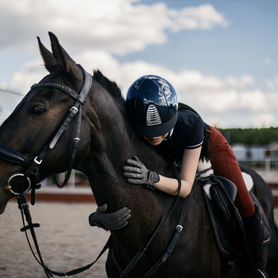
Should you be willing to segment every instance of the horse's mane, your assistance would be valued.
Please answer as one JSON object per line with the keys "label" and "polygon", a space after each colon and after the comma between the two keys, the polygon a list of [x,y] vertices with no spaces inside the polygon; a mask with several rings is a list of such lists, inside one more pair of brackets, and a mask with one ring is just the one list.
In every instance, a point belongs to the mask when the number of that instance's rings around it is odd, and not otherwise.
{"label": "horse's mane", "polygon": [[95,71],[94,72],[94,79],[106,89],[114,98],[119,106],[122,110],[125,110],[125,101],[123,97],[120,89],[116,83],[116,82],[110,80],[105,76],[103,75],[101,71],[97,70]]}

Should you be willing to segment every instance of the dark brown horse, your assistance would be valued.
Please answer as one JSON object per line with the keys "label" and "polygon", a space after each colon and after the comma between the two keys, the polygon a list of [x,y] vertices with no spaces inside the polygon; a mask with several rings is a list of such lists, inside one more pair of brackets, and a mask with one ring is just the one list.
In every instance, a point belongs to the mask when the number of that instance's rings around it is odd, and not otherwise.
{"label": "dark brown horse", "polygon": [[[124,269],[132,259],[150,238],[161,219],[169,210],[175,198],[157,191],[153,192],[146,189],[128,184],[122,176],[122,168],[128,158],[137,155],[148,166],[154,170],[166,176],[174,177],[173,170],[169,162],[139,138],[128,124],[124,106],[124,101],[116,84],[110,81],[98,71],[94,73],[89,93],[85,100],[81,119],[76,116],[59,137],[55,135],[68,116],[68,112],[76,100],[75,92],[79,92],[84,83],[84,71],[76,64],[59,43],[54,34],[50,33],[52,52],[48,51],[39,41],[39,48],[49,75],[45,76],[25,97],[0,128],[0,144],[15,156],[20,156],[4,160],[0,160],[0,213],[4,212],[7,201],[14,196],[7,188],[8,179],[16,173],[25,173],[35,157],[39,176],[38,180],[67,170],[72,158],[72,140],[76,131],[76,127],[81,120],[80,141],[73,167],[81,171],[87,175],[98,205],[107,203],[109,213],[125,206],[131,209],[132,215],[127,226],[119,231],[111,231],[113,246],[109,251],[106,267],[108,277],[120,277],[120,268]],[[201,189],[196,182],[190,195],[187,199],[188,204],[182,233],[172,254],[166,262],[159,268],[153,277],[242,277],[243,261],[236,260],[234,269],[228,273],[223,273],[222,262],[214,237]],[[173,236],[178,220],[182,202],[179,201],[172,215],[168,217],[143,256],[129,273],[129,277],[142,277],[157,261],[163,254]],[[23,163],[15,163],[17,159],[27,160]],[[43,152],[43,159],[37,156]],[[56,146],[49,148],[49,143]],[[118,266],[114,263],[117,258]]]}

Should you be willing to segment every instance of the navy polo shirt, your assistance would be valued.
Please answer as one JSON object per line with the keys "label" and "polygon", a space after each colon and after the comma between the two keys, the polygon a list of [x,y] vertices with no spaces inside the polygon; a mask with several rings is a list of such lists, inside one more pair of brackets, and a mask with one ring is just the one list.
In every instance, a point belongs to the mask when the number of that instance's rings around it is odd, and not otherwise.
{"label": "navy polo shirt", "polygon": [[161,152],[169,158],[178,162],[182,161],[184,150],[188,149],[192,149],[200,147],[203,143],[204,137],[204,123],[199,115],[190,110],[179,110],[178,113],[178,119],[173,131],[171,137],[164,141],[159,145],[155,147]]}

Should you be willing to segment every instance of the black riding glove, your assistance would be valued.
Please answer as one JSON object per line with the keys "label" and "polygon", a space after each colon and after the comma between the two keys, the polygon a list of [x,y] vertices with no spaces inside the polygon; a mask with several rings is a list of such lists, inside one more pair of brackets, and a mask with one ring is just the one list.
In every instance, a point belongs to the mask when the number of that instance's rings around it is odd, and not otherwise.
{"label": "black riding glove", "polygon": [[145,165],[141,162],[137,156],[133,157],[135,158],[129,159],[128,158],[127,163],[123,168],[124,172],[123,174],[127,179],[127,181],[133,184],[140,185],[144,185],[149,189],[154,189],[153,184],[159,182],[160,179],[159,174],[153,171],[148,170]]}
{"label": "black riding glove", "polygon": [[107,209],[107,204],[98,207],[96,211],[89,216],[89,224],[92,226],[97,226],[102,228],[106,230],[119,230],[123,228],[128,225],[128,220],[131,216],[131,210],[126,207],[120,209],[114,212],[109,213],[105,212]]}

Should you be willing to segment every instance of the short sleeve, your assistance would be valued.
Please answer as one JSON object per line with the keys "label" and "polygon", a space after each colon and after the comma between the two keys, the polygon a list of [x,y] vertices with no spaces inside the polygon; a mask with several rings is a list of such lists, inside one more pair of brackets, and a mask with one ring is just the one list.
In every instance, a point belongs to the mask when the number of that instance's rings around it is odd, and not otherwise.
{"label": "short sleeve", "polygon": [[200,147],[202,145],[204,138],[204,123],[200,116],[197,116],[195,122],[192,126],[191,130],[188,135],[188,137],[186,141],[185,149],[192,149]]}

